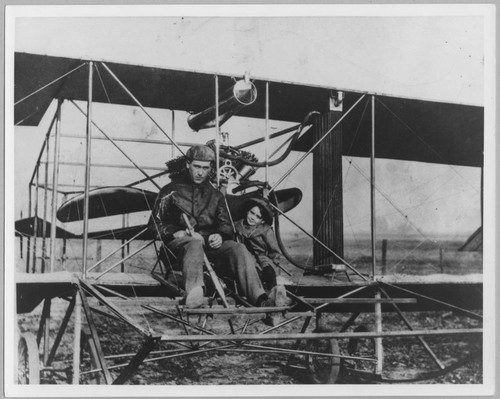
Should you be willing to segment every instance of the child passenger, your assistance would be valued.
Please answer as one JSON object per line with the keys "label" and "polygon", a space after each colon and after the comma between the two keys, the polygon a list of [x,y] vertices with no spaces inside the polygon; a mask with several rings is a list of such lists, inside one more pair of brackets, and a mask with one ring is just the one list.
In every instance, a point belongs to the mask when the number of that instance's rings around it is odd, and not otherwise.
{"label": "child passenger", "polygon": [[276,305],[286,303],[286,292],[283,286],[278,286],[277,281],[275,268],[280,266],[286,269],[289,264],[280,251],[272,226],[272,211],[265,200],[258,198],[252,198],[245,203],[243,208],[245,217],[235,222],[235,227],[237,235],[240,240],[256,258],[262,270],[262,281],[265,289],[270,291],[270,297],[276,295]]}

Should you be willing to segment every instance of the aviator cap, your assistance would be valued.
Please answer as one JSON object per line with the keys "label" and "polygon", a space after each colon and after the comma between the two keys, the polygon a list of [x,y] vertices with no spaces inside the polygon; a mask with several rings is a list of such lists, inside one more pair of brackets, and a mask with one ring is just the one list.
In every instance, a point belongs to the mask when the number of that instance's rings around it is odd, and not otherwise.
{"label": "aviator cap", "polygon": [[214,162],[215,160],[215,154],[213,150],[207,146],[203,145],[193,145],[186,153],[186,158],[190,161],[196,160],[199,161],[209,161]]}

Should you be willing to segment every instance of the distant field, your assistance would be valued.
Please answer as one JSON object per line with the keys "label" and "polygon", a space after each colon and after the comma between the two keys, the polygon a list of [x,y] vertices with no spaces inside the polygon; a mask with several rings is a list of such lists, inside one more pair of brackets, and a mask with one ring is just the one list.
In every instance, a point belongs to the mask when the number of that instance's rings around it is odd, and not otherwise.
{"label": "distant field", "polygon": [[[382,240],[378,241],[376,247],[376,274],[410,274],[421,275],[441,273],[462,275],[472,273],[483,273],[483,257],[481,252],[460,252],[456,250],[463,244],[463,240],[424,241],[415,239],[394,239],[387,239],[387,249],[385,267],[382,261]],[[344,247],[344,258],[361,272],[367,272],[371,270],[371,243],[369,238],[355,241],[346,241]],[[62,239],[57,242],[55,270],[81,271],[82,240],[67,240],[66,249],[64,256],[63,251]],[[285,236],[284,241],[291,256],[300,264],[311,266],[313,262],[312,253],[312,240],[303,236]],[[141,271],[148,272],[154,267],[156,260],[154,247],[150,246],[124,262],[124,271],[137,273]],[[102,241],[90,240],[88,251],[88,268],[107,255],[121,246],[121,241],[104,240]],[[120,263],[122,250],[120,250],[97,267],[95,271],[102,271],[118,263],[113,270],[119,272],[122,268]],[[18,238],[16,244],[16,271],[26,271],[26,239],[23,240],[23,260],[20,255],[20,243]],[[130,243],[129,247],[123,249],[123,255],[131,254],[142,246],[144,241]],[[37,239],[38,252],[37,271],[41,269],[41,239]],[[49,267],[50,257],[46,256],[46,271]]]}

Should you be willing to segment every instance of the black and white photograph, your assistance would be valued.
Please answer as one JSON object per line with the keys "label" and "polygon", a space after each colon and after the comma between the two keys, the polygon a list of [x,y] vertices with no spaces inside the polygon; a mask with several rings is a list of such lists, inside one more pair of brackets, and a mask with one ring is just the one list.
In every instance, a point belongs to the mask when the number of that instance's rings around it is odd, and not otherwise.
{"label": "black and white photograph", "polygon": [[494,392],[495,232],[495,7],[490,4],[430,5],[207,5],[7,6],[5,24],[5,153],[4,378],[6,395],[30,397],[56,396],[189,396],[488,395]]}

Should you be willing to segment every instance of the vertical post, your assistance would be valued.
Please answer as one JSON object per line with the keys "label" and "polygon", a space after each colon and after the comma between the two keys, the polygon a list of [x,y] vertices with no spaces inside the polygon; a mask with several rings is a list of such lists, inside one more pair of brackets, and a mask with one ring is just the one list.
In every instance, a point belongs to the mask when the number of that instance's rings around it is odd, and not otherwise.
{"label": "vertical post", "polygon": [[[61,260],[62,258],[62,263],[64,263],[66,258],[66,239],[64,236],[63,241],[62,253]],[[63,203],[67,200],[67,194],[64,194],[62,199]]]}
{"label": "vertical post", "polygon": [[444,273],[444,251],[442,247],[440,245],[439,250],[439,262],[440,272],[443,273]]}
{"label": "vertical post", "polygon": [[481,175],[480,190],[481,214],[481,228],[483,225],[483,221],[484,201],[484,166],[481,166]]}
{"label": "vertical post", "polygon": [[[383,363],[384,359],[383,344],[382,337],[376,337],[375,340],[377,362],[376,365],[376,374],[381,375],[383,370]],[[382,333],[382,315],[381,306],[382,306],[380,302],[375,304],[375,323],[376,331],[378,334]],[[382,294],[377,290],[375,294],[375,299],[380,299]]]}
{"label": "vertical post", "polygon": [[50,267],[50,272],[55,272],[56,250],[56,219],[58,191],[59,161],[60,151],[59,147],[60,141],[61,117],[62,99],[59,99],[57,108],[56,117],[54,144],[53,169],[52,180],[52,198],[51,221],[51,234]]}
{"label": "vertical post", "polygon": [[44,172],[44,193],[43,200],[42,233],[42,247],[41,268],[41,272],[45,274],[46,254],[47,251],[46,246],[46,240],[47,220],[48,188],[49,161],[50,145],[50,135],[46,142],[46,158]]}
{"label": "vertical post", "polygon": [[[20,258],[23,259],[23,237],[21,233],[20,238]],[[23,213],[21,210],[20,215],[20,216],[21,221],[23,217]]]}
{"label": "vertical post", "polygon": [[386,273],[387,254],[387,246],[388,242],[387,239],[383,239],[382,244],[382,275],[385,275]]}
{"label": "vertical post", "polygon": [[375,203],[375,98],[372,94],[372,117],[371,146],[370,169],[370,182],[371,204],[371,242],[372,264],[372,271],[371,275],[373,280],[375,279],[376,257],[375,252],[376,236],[376,226]]}
{"label": "vertical post", "polygon": [[37,245],[38,223],[38,203],[39,191],[38,193],[39,185],[39,165],[37,165],[36,175],[35,190],[35,198],[34,221],[34,229],[33,252],[33,258],[32,273],[36,273],[36,259]]}
{"label": "vertical post", "polygon": [[79,288],[75,292],[75,309],[74,313],[75,317],[74,326],[73,354],[73,379],[72,384],[77,385],[79,384],[80,376],[80,353],[81,331],[82,327],[81,316],[81,299],[79,293]]}
{"label": "vertical post", "polygon": [[43,353],[43,359],[44,365],[47,365],[47,361],[49,356],[50,350],[50,331],[51,309],[51,301],[50,297],[45,299],[45,304],[47,307],[47,312],[45,315],[46,317],[44,327]]}
{"label": "vertical post", "polygon": [[217,74],[215,77],[215,129],[216,159],[216,180],[217,188],[221,187],[220,186],[219,165],[220,160],[219,159],[219,150],[220,144],[219,139],[220,141],[219,134],[220,127],[219,120],[219,82]]}
{"label": "vertical post", "polygon": [[[129,214],[126,214],[125,217],[125,225],[126,227],[130,226],[129,219]],[[130,240],[128,240],[126,246],[127,249],[126,254],[129,255],[130,255]]]}
{"label": "vertical post", "polygon": [[[30,262],[31,252],[30,254],[31,248],[31,238],[32,237],[28,236],[27,241],[27,246],[26,267],[26,273],[29,273],[30,267]],[[29,195],[28,202],[28,217],[30,220],[32,213],[32,187],[31,182],[28,186]]]}
{"label": "vertical post", "polygon": [[85,172],[84,195],[84,205],[83,214],[84,218],[83,223],[83,269],[82,273],[84,280],[86,277],[87,268],[88,236],[88,224],[89,198],[90,176],[91,148],[92,118],[92,100],[93,78],[93,61],[89,61],[88,88],[87,115],[86,140],[86,153]]}
{"label": "vertical post", "polygon": [[266,82],[266,88],[265,111],[265,182],[269,181],[268,175],[269,165],[268,166],[269,158],[268,152],[269,142],[269,82]]}
{"label": "vertical post", "polygon": [[[313,233],[321,242],[325,243],[339,256],[343,258],[344,254],[343,211],[342,166],[342,127],[339,123],[335,128],[313,151]],[[323,113],[317,118],[313,127],[313,143],[322,138],[342,117],[342,101],[336,103],[330,102],[329,111]],[[321,245],[314,243],[313,248],[313,259],[314,265],[320,265],[337,263],[343,263],[339,259]]]}
{"label": "vertical post", "polygon": [[102,240],[98,239],[97,241],[96,239],[96,261],[99,261],[102,257]]}
{"label": "vertical post", "polygon": [[[121,250],[121,258],[124,259],[125,257],[125,248],[124,243],[125,245],[125,239],[122,239],[121,242],[122,247]],[[122,217],[122,227],[126,227],[126,223],[125,214],[123,214]],[[121,272],[123,273],[125,270],[125,265],[123,261],[121,263]]]}
{"label": "vertical post", "polygon": [[[172,134],[172,140],[175,141],[175,111],[173,110],[171,110],[172,116],[171,124]],[[171,145],[171,158],[173,159],[175,156],[175,146],[173,145]]]}

